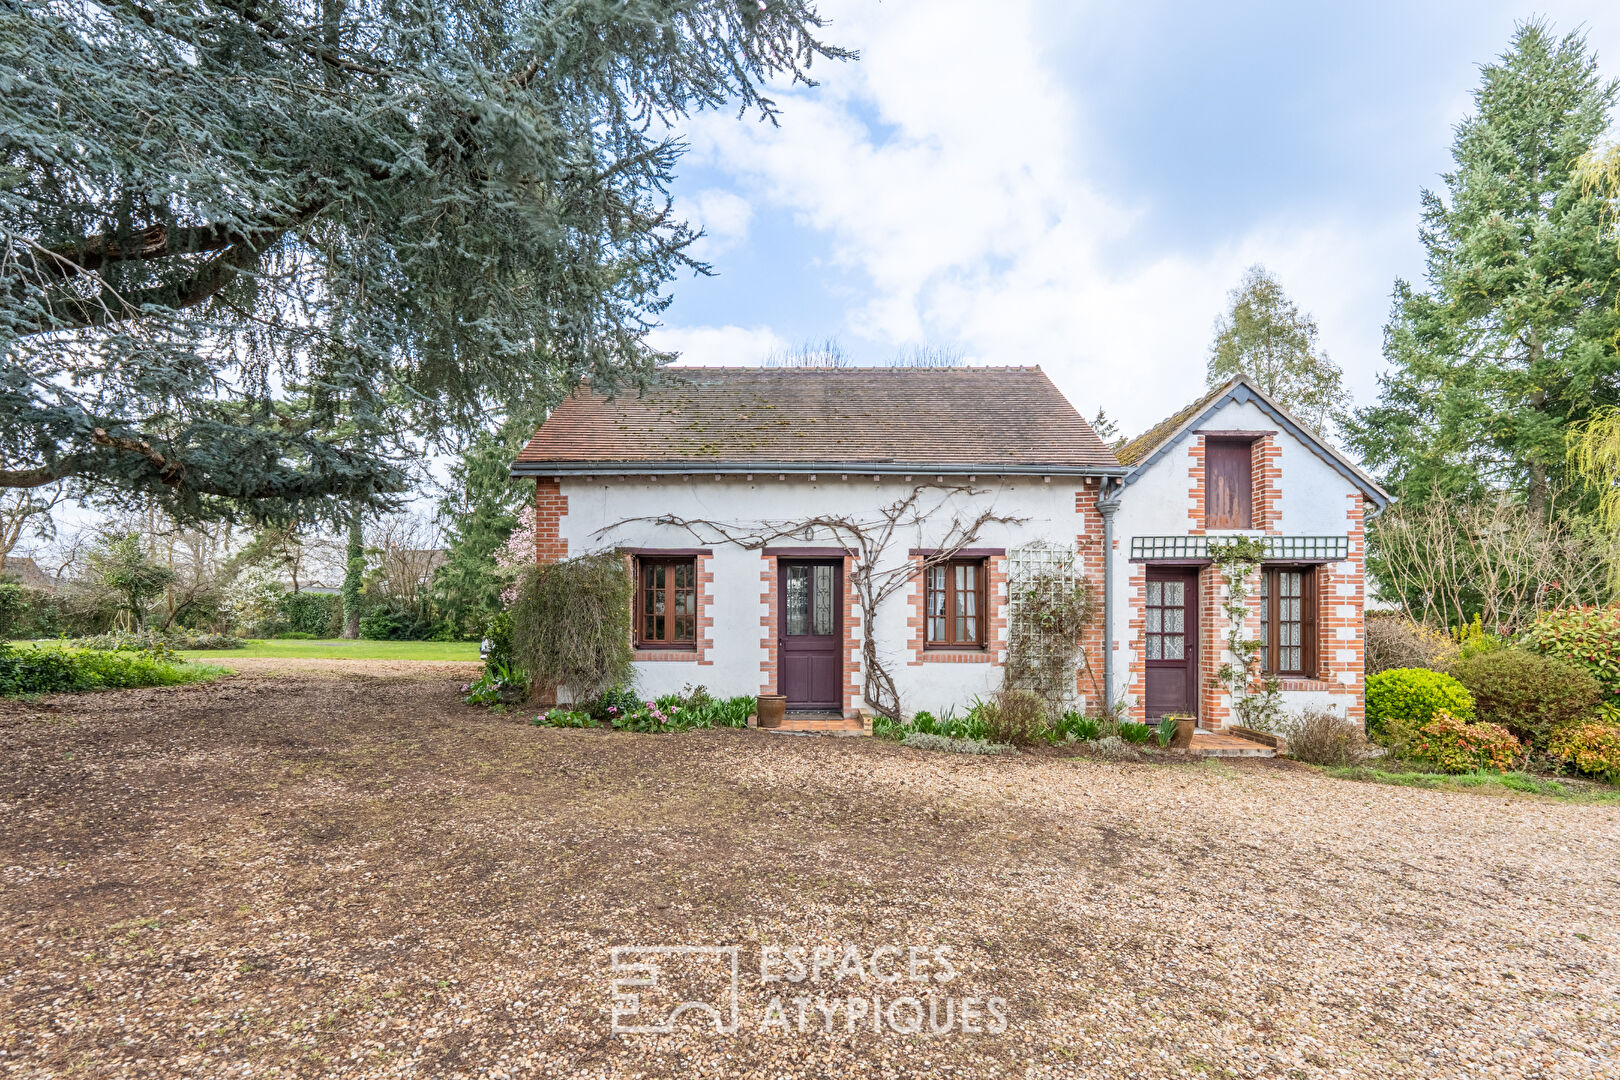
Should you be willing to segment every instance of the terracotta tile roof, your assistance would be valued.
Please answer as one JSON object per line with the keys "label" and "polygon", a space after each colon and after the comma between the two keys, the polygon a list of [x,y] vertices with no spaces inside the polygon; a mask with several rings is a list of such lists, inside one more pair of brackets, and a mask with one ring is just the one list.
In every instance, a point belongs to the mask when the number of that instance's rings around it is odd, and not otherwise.
{"label": "terracotta tile roof", "polygon": [[984,469],[1119,470],[1118,462],[1089,425],[1038,367],[966,367],[962,368],[668,368],[654,387],[609,399],[583,388],[557,407],[518,457],[513,471],[526,475],[589,466],[646,465],[664,468],[825,464],[848,466]]}

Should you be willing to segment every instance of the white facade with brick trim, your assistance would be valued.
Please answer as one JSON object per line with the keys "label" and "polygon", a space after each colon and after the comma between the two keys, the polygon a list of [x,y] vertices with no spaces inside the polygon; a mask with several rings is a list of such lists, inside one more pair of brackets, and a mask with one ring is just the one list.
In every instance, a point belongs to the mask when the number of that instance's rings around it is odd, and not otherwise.
{"label": "white facade with brick trim", "polygon": [[[837,711],[848,717],[871,709],[863,694],[863,619],[851,577],[856,565],[832,535],[794,536],[755,549],[734,539],[823,515],[881,522],[884,510],[922,486],[930,512],[919,526],[900,530],[882,551],[879,572],[906,567],[911,577],[875,614],[877,650],[907,713],[959,709],[1000,689],[1007,648],[1007,552],[1035,541],[1074,549],[1083,577],[1109,596],[1107,618],[1088,634],[1075,697],[1088,709],[1112,700],[1135,719],[1151,719],[1146,641],[1151,583],[1174,567],[1197,597],[1196,655],[1185,667],[1189,706],[1209,728],[1230,725],[1233,702],[1215,678],[1225,655],[1221,579],[1207,559],[1163,555],[1235,532],[1209,529],[1205,468],[1211,438],[1250,439],[1252,527],[1243,532],[1283,545],[1292,566],[1309,564],[1315,634],[1312,670],[1283,679],[1284,708],[1329,707],[1354,720],[1362,717],[1365,517],[1389,501],[1371,480],[1240,377],[1126,447],[1133,455],[1124,466],[1101,446],[1071,406],[1056,422],[1076,463],[1046,472],[1026,460],[1000,472],[981,429],[973,449],[987,464],[927,467],[928,444],[903,446],[917,464],[862,470],[873,461],[749,469],[744,461],[717,467],[681,449],[680,409],[702,400],[689,389],[674,407],[628,422],[600,399],[576,409],[547,440],[549,421],[513,471],[536,482],[536,542],[542,561],[611,549],[648,561],[675,554],[693,562],[696,628],[680,647],[639,647],[634,667],[638,691],[650,697],[698,684],[721,696],[778,692],[786,679],[780,561],[813,557],[842,569]],[[970,521],[986,510],[1014,521],[988,523],[968,544],[984,578],[982,647],[955,648],[924,641],[925,597],[921,553],[944,546],[953,521]],[[743,416],[738,424],[770,424],[776,458],[794,449],[777,419]],[[794,421],[822,439],[840,418],[806,416],[802,397]],[[1008,369],[1037,395],[1052,389],[1034,369]],[[668,423],[674,425],[630,444],[617,461],[622,433]],[[725,427],[712,416],[690,425],[708,440]],[[1255,601],[1244,632],[1258,635],[1261,615]],[[812,370],[790,376],[800,391],[818,377]],[[890,392],[895,378],[886,374],[879,389]],[[1103,541],[1111,517],[1112,546]]]}

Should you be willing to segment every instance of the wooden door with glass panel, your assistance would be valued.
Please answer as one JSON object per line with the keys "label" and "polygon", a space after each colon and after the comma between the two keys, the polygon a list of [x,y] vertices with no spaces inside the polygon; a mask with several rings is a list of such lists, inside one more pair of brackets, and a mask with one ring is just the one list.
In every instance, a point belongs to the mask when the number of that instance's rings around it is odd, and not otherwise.
{"label": "wooden door with glass panel", "polygon": [[1168,714],[1197,715],[1197,571],[1168,569],[1149,569],[1146,582],[1144,655],[1146,670],[1146,713],[1150,722]]}
{"label": "wooden door with glass panel", "polygon": [[842,660],[839,652],[842,635],[842,562],[781,560],[779,567],[780,592],[779,603],[779,663],[781,690],[789,710],[832,711],[841,709]]}

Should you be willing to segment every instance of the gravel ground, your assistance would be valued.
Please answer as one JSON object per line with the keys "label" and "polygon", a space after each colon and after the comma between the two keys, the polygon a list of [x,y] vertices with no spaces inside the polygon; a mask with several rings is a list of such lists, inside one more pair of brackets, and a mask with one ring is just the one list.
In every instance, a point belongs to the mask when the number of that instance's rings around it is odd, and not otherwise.
{"label": "gravel ground", "polygon": [[[460,705],[455,689],[475,668],[401,663],[237,661],[243,674],[208,685],[0,703],[5,823],[0,864],[0,1073],[19,1076],[812,1077],[1620,1076],[1620,808],[1338,782],[1286,763],[1116,765],[1038,757],[955,757],[860,740],[725,731],[660,737],[542,729]],[[738,946],[738,1032],[726,1035],[692,1012],[668,1035],[611,1033],[610,948],[648,945]],[[666,960],[634,1023],[653,1022],[687,991],[724,1001],[728,955]],[[816,979],[761,983],[762,947],[827,959]],[[930,1004],[944,1033],[906,1031]]]}

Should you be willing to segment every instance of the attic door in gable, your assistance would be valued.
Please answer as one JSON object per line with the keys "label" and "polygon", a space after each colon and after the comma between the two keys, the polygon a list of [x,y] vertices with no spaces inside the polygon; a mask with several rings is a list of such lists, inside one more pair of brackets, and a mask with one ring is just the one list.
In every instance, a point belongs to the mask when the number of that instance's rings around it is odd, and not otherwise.
{"label": "attic door in gable", "polygon": [[1253,517],[1252,474],[1252,443],[1249,439],[1209,438],[1206,443],[1206,529],[1251,529]]}

